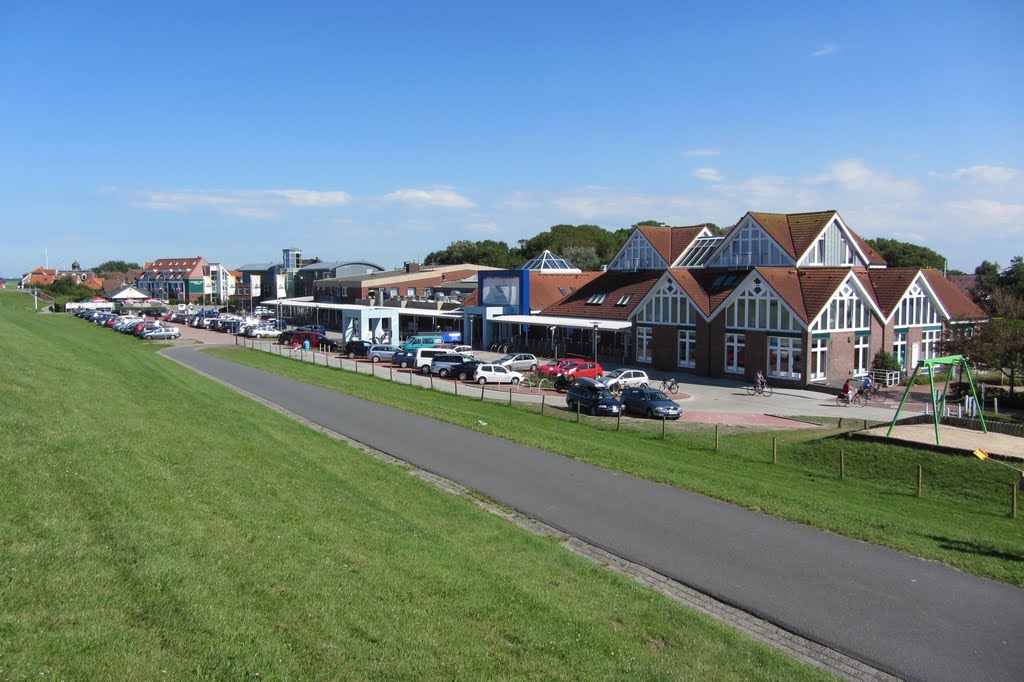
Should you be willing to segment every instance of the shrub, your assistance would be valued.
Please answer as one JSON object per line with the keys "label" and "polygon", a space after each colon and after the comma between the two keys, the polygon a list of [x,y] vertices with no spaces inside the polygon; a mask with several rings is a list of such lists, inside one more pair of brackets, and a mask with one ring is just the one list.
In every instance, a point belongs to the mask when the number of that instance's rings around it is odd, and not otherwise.
{"label": "shrub", "polygon": [[898,371],[902,369],[902,368],[894,355],[883,350],[879,350],[876,354],[873,361],[873,369],[879,370]]}

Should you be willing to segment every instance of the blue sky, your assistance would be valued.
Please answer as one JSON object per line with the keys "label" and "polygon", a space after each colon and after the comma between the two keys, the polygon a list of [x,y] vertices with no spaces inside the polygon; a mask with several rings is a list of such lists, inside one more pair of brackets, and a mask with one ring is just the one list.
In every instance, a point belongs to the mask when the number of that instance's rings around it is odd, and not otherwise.
{"label": "blue sky", "polygon": [[930,245],[948,257],[950,266],[970,271],[984,258],[1006,263],[1024,250],[1024,40],[1024,4],[1012,2],[800,3],[685,3],[279,2],[71,3],[9,0],[0,4],[0,275],[13,276],[43,263],[45,249],[51,266],[199,255],[231,266],[277,259],[289,244],[326,260],[368,259],[389,267],[420,258],[458,239],[499,239],[513,244],[558,223],[595,223],[614,230],[648,218],[675,224],[733,224],[748,210],[792,212],[835,208],[864,237],[886,236]]}

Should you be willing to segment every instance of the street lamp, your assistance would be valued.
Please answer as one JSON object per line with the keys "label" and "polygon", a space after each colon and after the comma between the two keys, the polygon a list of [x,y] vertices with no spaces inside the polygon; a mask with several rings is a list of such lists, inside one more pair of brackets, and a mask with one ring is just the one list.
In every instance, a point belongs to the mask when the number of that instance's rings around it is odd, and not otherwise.
{"label": "street lamp", "polygon": [[599,324],[596,320],[593,324],[593,357],[595,364],[597,361],[597,345]]}

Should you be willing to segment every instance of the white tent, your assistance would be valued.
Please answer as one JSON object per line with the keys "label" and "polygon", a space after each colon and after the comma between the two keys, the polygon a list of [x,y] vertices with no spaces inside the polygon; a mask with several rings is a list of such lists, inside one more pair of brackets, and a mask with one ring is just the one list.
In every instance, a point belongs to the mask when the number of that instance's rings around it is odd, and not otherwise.
{"label": "white tent", "polygon": [[148,298],[147,294],[141,292],[133,287],[128,286],[109,297],[113,300],[123,301],[132,300],[143,300]]}

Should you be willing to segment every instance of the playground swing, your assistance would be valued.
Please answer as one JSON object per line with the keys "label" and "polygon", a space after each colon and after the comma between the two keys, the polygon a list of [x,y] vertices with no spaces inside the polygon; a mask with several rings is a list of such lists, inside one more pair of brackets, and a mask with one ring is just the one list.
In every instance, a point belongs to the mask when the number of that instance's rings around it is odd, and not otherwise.
{"label": "playground swing", "polygon": [[891,437],[897,421],[918,373],[923,368],[927,368],[929,377],[931,403],[935,429],[936,445],[941,445],[939,430],[941,409],[939,403],[945,404],[945,397],[948,390],[949,381],[952,371],[947,372],[946,378],[941,400],[936,395],[934,376],[934,369],[938,366],[955,366],[959,365],[967,376],[971,394],[979,407],[978,414],[983,432],[987,434],[987,428],[981,406],[966,359],[960,355],[954,355],[928,359],[920,361],[914,370],[885,437]]}

